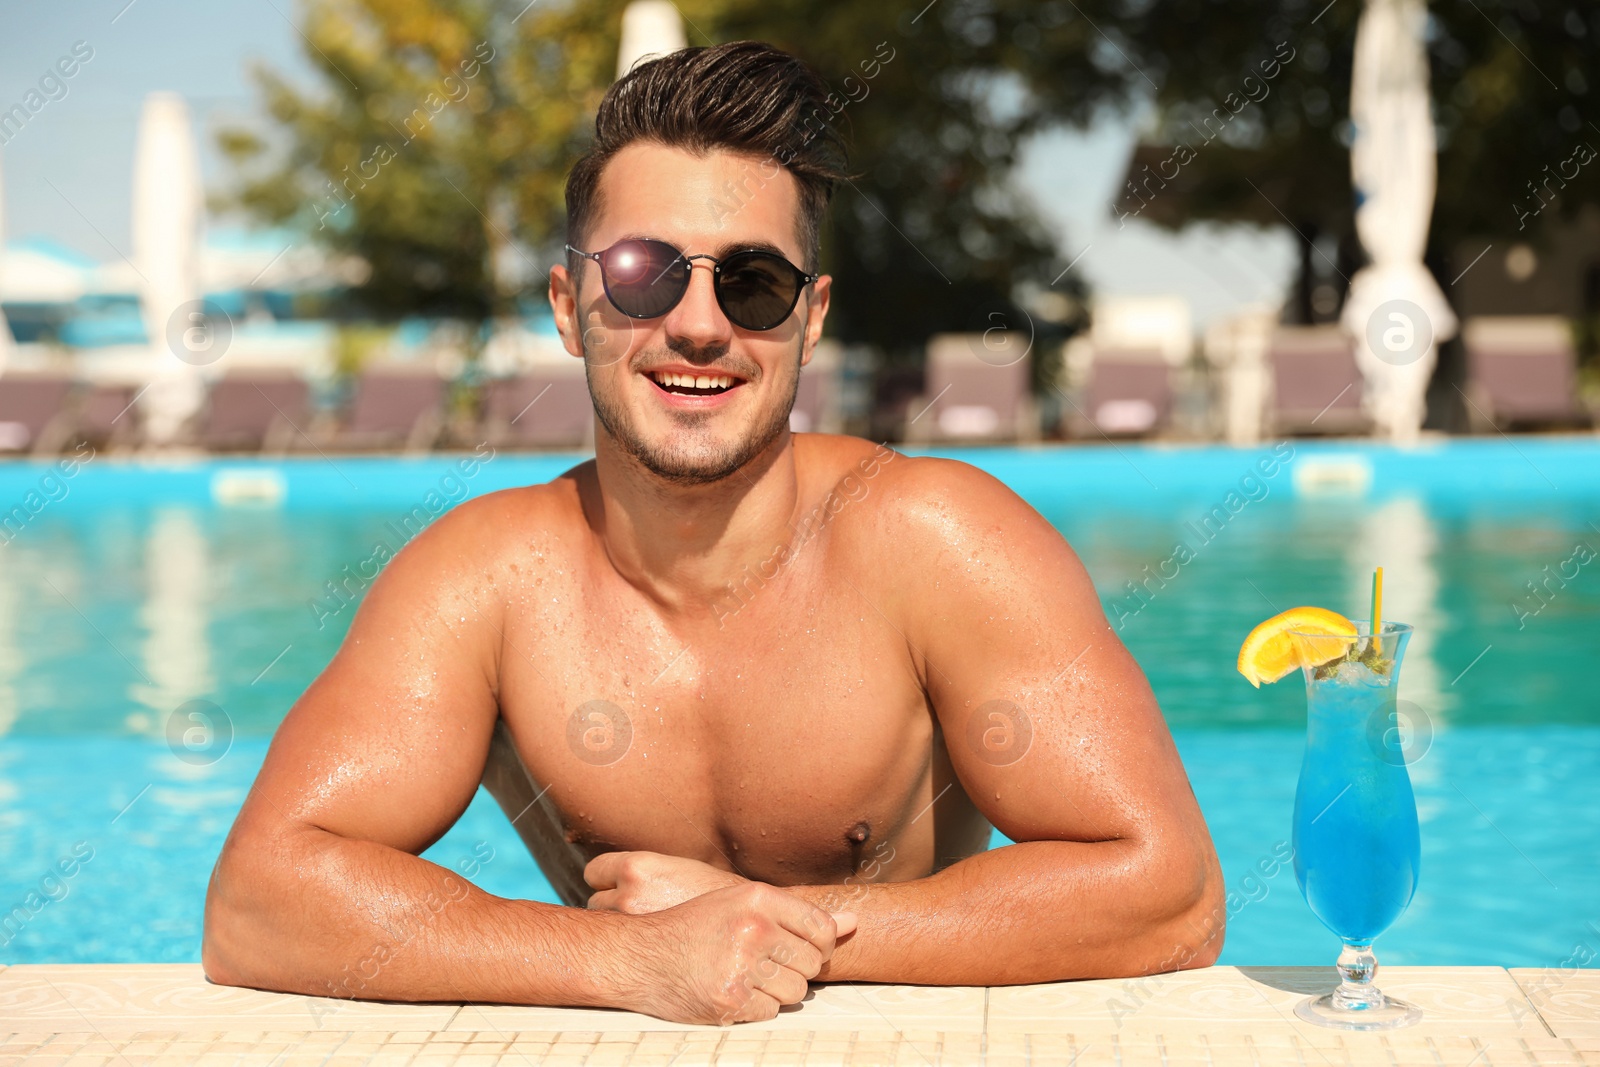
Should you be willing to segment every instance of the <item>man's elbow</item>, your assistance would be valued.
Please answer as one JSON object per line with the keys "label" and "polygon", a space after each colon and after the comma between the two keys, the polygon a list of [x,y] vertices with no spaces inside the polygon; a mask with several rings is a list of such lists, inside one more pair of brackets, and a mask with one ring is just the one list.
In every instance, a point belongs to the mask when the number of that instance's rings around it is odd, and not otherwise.
{"label": "man's elbow", "polygon": [[251,859],[261,853],[259,847],[242,844],[233,834],[223,848],[208,885],[202,928],[201,962],[206,978],[218,985],[269,988],[266,976],[272,938],[262,925],[269,920],[270,902],[275,894],[271,881],[272,864],[256,864]]}
{"label": "man's elbow", "polygon": [[1179,970],[1212,966],[1219,957],[1223,946],[1228,910],[1222,871],[1214,850],[1207,841],[1206,847],[1174,877],[1175,887],[1172,919],[1166,925],[1174,949],[1160,970]]}
{"label": "man's elbow", "polygon": [[239,969],[235,967],[231,956],[219,943],[220,939],[208,920],[202,939],[201,954],[202,971],[212,984],[227,986],[248,986]]}
{"label": "man's elbow", "polygon": [[246,963],[250,954],[243,944],[242,916],[225,901],[228,895],[222,884],[226,875],[220,861],[212,876],[206,898],[202,932],[201,961],[203,972],[210,981],[218,985],[235,986],[249,986]]}

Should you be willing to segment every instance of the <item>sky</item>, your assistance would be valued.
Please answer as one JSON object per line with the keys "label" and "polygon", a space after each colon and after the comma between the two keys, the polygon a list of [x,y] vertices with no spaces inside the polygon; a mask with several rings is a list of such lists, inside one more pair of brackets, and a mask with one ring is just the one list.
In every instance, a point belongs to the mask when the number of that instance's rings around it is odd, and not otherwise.
{"label": "sky", "polygon": [[[227,189],[231,173],[215,148],[215,134],[224,126],[264,122],[250,70],[260,62],[298,82],[314,81],[295,22],[296,0],[0,0],[0,113],[19,102],[60,59],[92,48],[92,55],[65,83],[66,95],[48,102],[0,152],[5,239],[47,237],[99,261],[130,255],[129,219],[135,134],[142,99],[153,90],[176,90],[188,100],[200,145],[203,178],[210,192]],[[1181,295],[1189,299],[1197,326],[1252,304],[1279,305],[1294,271],[1294,247],[1286,230],[1196,227],[1175,236],[1136,219],[1120,225],[1109,209],[1137,131],[1126,122],[1109,122],[1086,131],[1046,133],[1028,147],[1018,178],[1056,234],[1062,254],[1100,295]]]}

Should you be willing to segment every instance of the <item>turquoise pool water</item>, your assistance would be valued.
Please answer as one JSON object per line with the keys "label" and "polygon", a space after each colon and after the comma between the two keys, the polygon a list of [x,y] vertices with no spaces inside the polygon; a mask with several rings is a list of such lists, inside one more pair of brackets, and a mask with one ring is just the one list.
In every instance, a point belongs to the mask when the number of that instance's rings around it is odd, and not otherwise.
{"label": "turquoise pool water", "polygon": [[[1385,565],[1391,616],[1418,626],[1401,680],[1422,834],[1421,882],[1414,903],[1377,945],[1385,963],[1562,965],[1579,945],[1600,956],[1600,686],[1600,441],[1462,442],[1404,453],[1377,447],[1296,445],[1293,452],[1135,447],[951,452],[990,470],[1035,504],[1078,548],[1119,631],[1152,679],[1211,827],[1232,893],[1225,963],[1329,964],[1336,946],[1302,901],[1284,857],[1303,740],[1304,689],[1293,681],[1255,691],[1231,669],[1242,634],[1276,609],[1311,602],[1358,612],[1372,564]],[[0,924],[0,962],[196,961],[209,868],[283,712],[336,648],[350,612],[313,609],[327,582],[404,537],[405,516],[439,511],[458,498],[553,477],[574,458],[499,456],[465,477],[450,458],[131,466],[95,459],[68,475],[41,464],[0,464],[0,514],[21,504],[28,518],[0,531]],[[484,794],[428,855],[495,893],[552,900],[550,890],[492,802]],[[173,712],[199,699],[219,708],[229,742],[215,761],[180,760],[166,739]]]}

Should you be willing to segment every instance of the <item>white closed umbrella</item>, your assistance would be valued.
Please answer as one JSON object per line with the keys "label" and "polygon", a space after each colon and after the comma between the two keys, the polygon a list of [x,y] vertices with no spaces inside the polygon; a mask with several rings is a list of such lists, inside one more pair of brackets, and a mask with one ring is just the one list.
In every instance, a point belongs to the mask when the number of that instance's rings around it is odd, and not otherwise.
{"label": "white closed umbrella", "polygon": [[634,0],[623,11],[617,70],[618,79],[622,77],[641,59],[647,56],[663,55],[686,47],[686,39],[681,16],[672,0]]}
{"label": "white closed umbrella", "polygon": [[1423,37],[1427,15],[1424,0],[1367,0],[1356,36],[1350,107],[1354,138],[1351,150],[1357,233],[1372,262],[1353,277],[1341,322],[1356,338],[1358,361],[1366,381],[1365,403],[1379,433],[1401,443],[1416,440],[1423,422],[1427,386],[1436,360],[1436,343],[1453,335],[1457,322],[1442,292],[1423,262],[1436,184],[1436,150]]}
{"label": "white closed umbrella", "polygon": [[154,444],[172,443],[203,401],[204,389],[197,363],[184,358],[208,325],[192,317],[200,300],[199,255],[204,207],[197,148],[187,107],[181,95],[154,91],[145,98],[140,120],[134,168],[132,228],[134,262],[141,276],[141,306],[149,342],[149,385],[141,395],[147,438]]}

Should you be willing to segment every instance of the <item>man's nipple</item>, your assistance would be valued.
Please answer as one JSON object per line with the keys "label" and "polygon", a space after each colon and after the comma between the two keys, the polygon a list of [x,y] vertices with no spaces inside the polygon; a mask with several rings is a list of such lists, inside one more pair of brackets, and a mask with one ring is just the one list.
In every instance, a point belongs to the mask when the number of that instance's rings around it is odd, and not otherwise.
{"label": "man's nipple", "polygon": [[870,825],[865,821],[860,821],[846,835],[848,841],[856,845],[863,844],[870,836]]}

